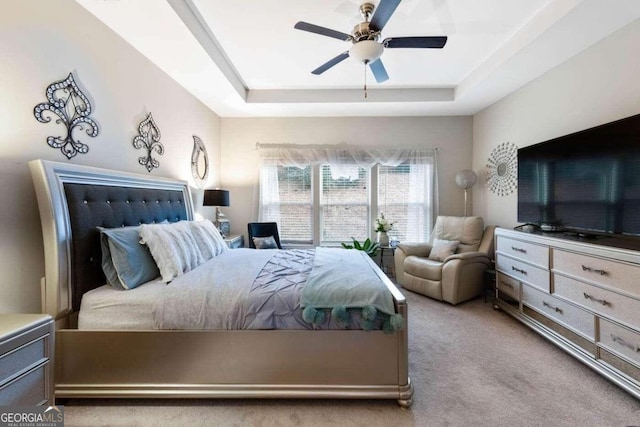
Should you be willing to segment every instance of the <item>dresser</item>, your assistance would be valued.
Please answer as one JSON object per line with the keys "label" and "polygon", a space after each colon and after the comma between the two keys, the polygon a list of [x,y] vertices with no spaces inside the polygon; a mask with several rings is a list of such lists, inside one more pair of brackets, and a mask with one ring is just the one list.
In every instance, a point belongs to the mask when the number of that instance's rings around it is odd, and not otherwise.
{"label": "dresser", "polygon": [[224,240],[228,247],[232,249],[241,248],[245,247],[244,246],[244,236],[242,235],[230,235],[226,237],[225,236]]}
{"label": "dresser", "polygon": [[54,405],[53,369],[54,341],[54,322],[50,316],[39,314],[0,314],[0,406],[13,405],[25,406],[48,405]]}
{"label": "dresser", "polygon": [[584,238],[557,233],[529,233],[498,228],[495,233],[496,245],[496,302],[497,306],[630,393],[640,399],[640,248],[637,241],[608,237]]}

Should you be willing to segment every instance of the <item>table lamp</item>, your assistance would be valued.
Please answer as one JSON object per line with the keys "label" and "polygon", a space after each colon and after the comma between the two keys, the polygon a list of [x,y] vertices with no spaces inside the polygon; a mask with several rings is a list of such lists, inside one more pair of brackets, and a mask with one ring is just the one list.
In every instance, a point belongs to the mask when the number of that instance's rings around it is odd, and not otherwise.
{"label": "table lamp", "polygon": [[220,211],[220,207],[226,207],[230,206],[229,199],[229,191],[225,190],[217,189],[211,189],[204,192],[203,206],[215,206],[216,208],[215,224],[220,230],[220,225],[224,218],[224,214]]}

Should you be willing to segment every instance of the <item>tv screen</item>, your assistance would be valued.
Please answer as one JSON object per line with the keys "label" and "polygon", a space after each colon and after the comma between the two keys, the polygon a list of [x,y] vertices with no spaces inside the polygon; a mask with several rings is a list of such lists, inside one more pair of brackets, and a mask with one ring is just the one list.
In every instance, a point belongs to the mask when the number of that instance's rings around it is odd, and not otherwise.
{"label": "tv screen", "polygon": [[534,223],[546,229],[559,229],[588,234],[623,234],[640,236],[640,114],[631,117],[527,147],[518,150],[518,221],[522,223]]}

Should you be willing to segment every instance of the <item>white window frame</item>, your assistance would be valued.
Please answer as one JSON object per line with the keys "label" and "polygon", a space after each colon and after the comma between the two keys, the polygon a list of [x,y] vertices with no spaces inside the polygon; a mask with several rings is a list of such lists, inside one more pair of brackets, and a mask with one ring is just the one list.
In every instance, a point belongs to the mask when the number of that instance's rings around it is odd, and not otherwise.
{"label": "white window frame", "polygon": [[[281,161],[283,165],[296,164],[300,167],[311,166],[312,210],[312,242],[296,242],[280,239],[290,247],[299,246],[303,247],[325,245],[330,246],[337,245],[342,242],[322,241],[322,191],[321,184],[322,164],[333,164],[329,159],[338,151],[343,155],[349,150],[359,157],[368,155],[373,158],[395,158],[395,161],[390,163],[375,161],[366,166],[361,166],[369,169],[368,186],[367,227],[369,231],[367,236],[352,236],[358,239],[365,237],[375,238],[374,223],[379,214],[378,191],[378,182],[379,164],[398,164],[398,158],[407,160],[429,157],[432,161],[432,178],[431,183],[433,200],[424,202],[431,217],[425,217],[427,228],[426,232],[427,238],[437,215],[438,206],[436,149],[368,149],[357,147],[348,148],[329,146],[315,146],[270,145],[261,145],[274,151],[264,155],[272,165]],[[411,154],[419,153],[414,157],[409,157],[406,152],[411,150]],[[348,164],[350,157],[346,157],[347,161],[339,164]],[[260,218],[260,220],[274,220],[269,218]],[[350,237],[345,236],[345,242],[349,241]],[[263,210],[259,205],[260,216]],[[257,148],[262,148],[260,143]],[[383,157],[375,157],[379,155]]]}

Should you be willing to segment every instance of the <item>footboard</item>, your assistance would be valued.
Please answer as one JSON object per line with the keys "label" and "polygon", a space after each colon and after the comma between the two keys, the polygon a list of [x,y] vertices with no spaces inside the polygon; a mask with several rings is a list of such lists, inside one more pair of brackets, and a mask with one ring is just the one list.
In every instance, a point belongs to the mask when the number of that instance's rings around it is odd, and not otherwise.
{"label": "footboard", "polygon": [[[249,330],[235,331],[96,331],[63,329],[56,333],[55,393],[57,398],[85,397],[248,398],[361,398],[394,399],[403,407],[410,406],[413,392],[407,369],[407,328],[391,335],[376,331]],[[399,310],[406,316],[406,305],[402,304]]]}

